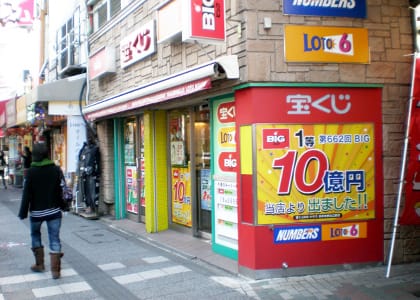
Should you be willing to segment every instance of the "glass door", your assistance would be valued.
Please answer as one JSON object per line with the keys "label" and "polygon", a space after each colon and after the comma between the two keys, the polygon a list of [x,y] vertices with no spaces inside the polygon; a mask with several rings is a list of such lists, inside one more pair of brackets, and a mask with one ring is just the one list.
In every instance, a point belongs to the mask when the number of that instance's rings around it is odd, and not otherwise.
{"label": "glass door", "polygon": [[199,231],[211,233],[211,185],[210,156],[210,112],[207,105],[202,105],[195,108],[194,115],[194,140],[195,164],[196,182],[197,187],[196,189],[197,203],[196,210],[197,208],[198,228]]}
{"label": "glass door", "polygon": [[124,185],[125,195],[125,205],[128,217],[136,221],[144,221],[145,208],[144,187],[144,145],[143,140],[144,126],[142,117],[131,117],[124,120],[124,163],[125,181]]}
{"label": "glass door", "polygon": [[211,181],[210,174],[210,122],[209,109],[207,105],[203,105],[189,109],[169,111],[168,115],[171,174],[170,175],[172,191],[171,196],[171,220],[173,224],[177,224],[192,228],[194,235],[202,235],[203,232],[211,233],[211,200],[210,185]]}
{"label": "glass door", "polygon": [[192,213],[191,190],[191,159],[190,139],[191,135],[190,124],[190,114],[188,110],[177,111],[179,110],[169,112],[168,116],[170,147],[170,176],[172,189],[171,198],[171,219],[172,223],[182,225],[188,227],[192,227]]}

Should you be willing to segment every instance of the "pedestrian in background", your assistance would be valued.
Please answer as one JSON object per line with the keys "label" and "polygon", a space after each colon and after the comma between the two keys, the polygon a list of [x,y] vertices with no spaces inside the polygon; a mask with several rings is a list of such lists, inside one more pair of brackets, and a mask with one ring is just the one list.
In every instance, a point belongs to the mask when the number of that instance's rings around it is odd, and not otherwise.
{"label": "pedestrian in background", "polygon": [[23,169],[24,167],[23,173],[23,177],[26,178],[26,176],[27,172],[31,165],[32,161],[32,154],[29,147],[27,146],[25,146],[22,153],[20,154],[23,160]]}
{"label": "pedestrian in background", "polygon": [[2,182],[5,189],[7,189],[7,187],[5,177],[5,170],[7,166],[6,160],[5,159],[5,155],[3,150],[0,150],[0,175],[2,178]]}
{"label": "pedestrian in background", "polygon": [[31,166],[24,181],[21,205],[18,215],[20,219],[25,219],[30,211],[30,229],[32,248],[35,258],[35,264],[31,266],[31,270],[35,272],[42,272],[45,270],[44,259],[44,249],[41,237],[41,226],[44,220],[47,224],[49,240],[51,269],[53,279],[59,278],[61,269],[61,258],[63,254],[61,250],[60,231],[62,219],[61,207],[62,203],[61,174],[61,169],[57,166],[48,157],[48,148],[45,143],[38,143],[33,146]]}

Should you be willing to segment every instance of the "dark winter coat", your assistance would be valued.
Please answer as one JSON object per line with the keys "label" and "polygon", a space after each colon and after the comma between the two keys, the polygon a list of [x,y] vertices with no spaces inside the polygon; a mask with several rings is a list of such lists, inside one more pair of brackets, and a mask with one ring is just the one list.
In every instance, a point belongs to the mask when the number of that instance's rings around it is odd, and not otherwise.
{"label": "dark winter coat", "polygon": [[24,181],[21,205],[18,216],[21,220],[28,216],[28,210],[30,213],[32,221],[44,221],[62,217],[60,206],[62,202],[61,173],[61,169],[48,159],[45,159],[39,162],[32,162],[31,166]]}

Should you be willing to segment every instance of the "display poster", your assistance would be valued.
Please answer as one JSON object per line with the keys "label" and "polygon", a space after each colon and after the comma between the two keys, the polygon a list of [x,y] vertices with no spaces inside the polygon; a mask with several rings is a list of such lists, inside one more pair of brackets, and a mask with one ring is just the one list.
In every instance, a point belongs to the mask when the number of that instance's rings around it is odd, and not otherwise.
{"label": "display poster", "polygon": [[65,164],[67,160],[65,156],[66,156],[65,146],[66,146],[64,133],[63,134],[58,131],[53,130],[52,137],[53,141],[52,146],[52,159],[56,165],[60,166],[61,168],[65,170],[66,168]]}
{"label": "display poster", "polygon": [[213,102],[213,113],[214,111],[212,138],[215,141],[213,147],[213,152],[215,160],[214,169],[214,221],[215,227],[214,229],[215,243],[236,250],[238,249],[238,224],[237,181],[236,177],[238,170],[238,156],[236,150],[237,137],[236,139],[235,119],[236,115],[235,110],[235,103],[232,98],[225,98]]}
{"label": "display poster", "polygon": [[126,208],[127,212],[138,214],[138,197],[137,174],[137,170],[136,166],[127,166],[125,167],[126,181],[125,185],[126,199]]}
{"label": "display poster", "polygon": [[233,180],[224,180],[220,178],[214,181],[215,189],[214,197],[215,199],[215,235],[217,243],[236,250],[238,249],[238,223],[237,200],[237,183]]}
{"label": "display poster", "polygon": [[171,171],[172,177],[172,222],[190,227],[192,226],[192,218],[191,193],[191,185],[190,166],[186,167],[172,167]]}
{"label": "display poster", "polygon": [[184,142],[182,141],[171,141],[171,164],[174,165],[183,165],[184,163],[185,155],[185,151]]}
{"label": "display poster", "polygon": [[19,144],[21,140],[20,136],[9,136],[9,147],[7,155],[8,161],[8,174],[12,176],[16,174],[16,166],[19,159],[20,159],[18,151],[18,144]]}
{"label": "display poster", "polygon": [[400,218],[400,224],[405,225],[420,225],[420,59],[416,56],[414,60],[413,78],[411,114],[409,122],[409,147],[407,156],[407,168],[405,176],[405,200],[403,212]]}
{"label": "display poster", "polygon": [[375,140],[374,123],[328,123],[324,124],[255,124],[257,173],[257,224],[285,224],[298,223],[367,220],[375,218],[375,160]]}
{"label": "display poster", "polygon": [[81,116],[68,116],[67,119],[67,172],[71,173],[77,171],[77,166],[79,159],[79,153],[84,145],[86,141],[86,124]]}
{"label": "display poster", "polygon": [[125,126],[125,130],[124,135],[125,133],[124,154],[125,164],[134,165],[135,163],[135,122],[132,121],[128,121]]}
{"label": "display poster", "polygon": [[200,185],[201,209],[211,211],[211,194],[210,190],[211,186],[210,169],[201,169],[200,172],[200,178],[201,180]]}
{"label": "display poster", "polygon": [[169,123],[170,125],[170,139],[171,161],[171,165],[186,165],[186,158],[185,139],[183,131],[183,120],[184,116],[180,115],[181,116],[175,116],[171,118]]}
{"label": "display poster", "polygon": [[144,155],[142,152],[142,155],[140,159],[140,205],[144,207],[145,207],[146,203],[145,202],[145,164]]}

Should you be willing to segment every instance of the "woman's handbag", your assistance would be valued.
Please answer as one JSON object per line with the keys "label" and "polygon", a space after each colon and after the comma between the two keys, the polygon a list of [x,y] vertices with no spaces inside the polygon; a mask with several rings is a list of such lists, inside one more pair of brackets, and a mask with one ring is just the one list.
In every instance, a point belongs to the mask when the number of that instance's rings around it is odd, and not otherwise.
{"label": "woman's handbag", "polygon": [[61,180],[60,184],[62,191],[62,202],[60,206],[60,208],[64,211],[69,211],[73,200],[73,194],[72,190],[67,184],[63,173],[60,167],[60,172]]}

